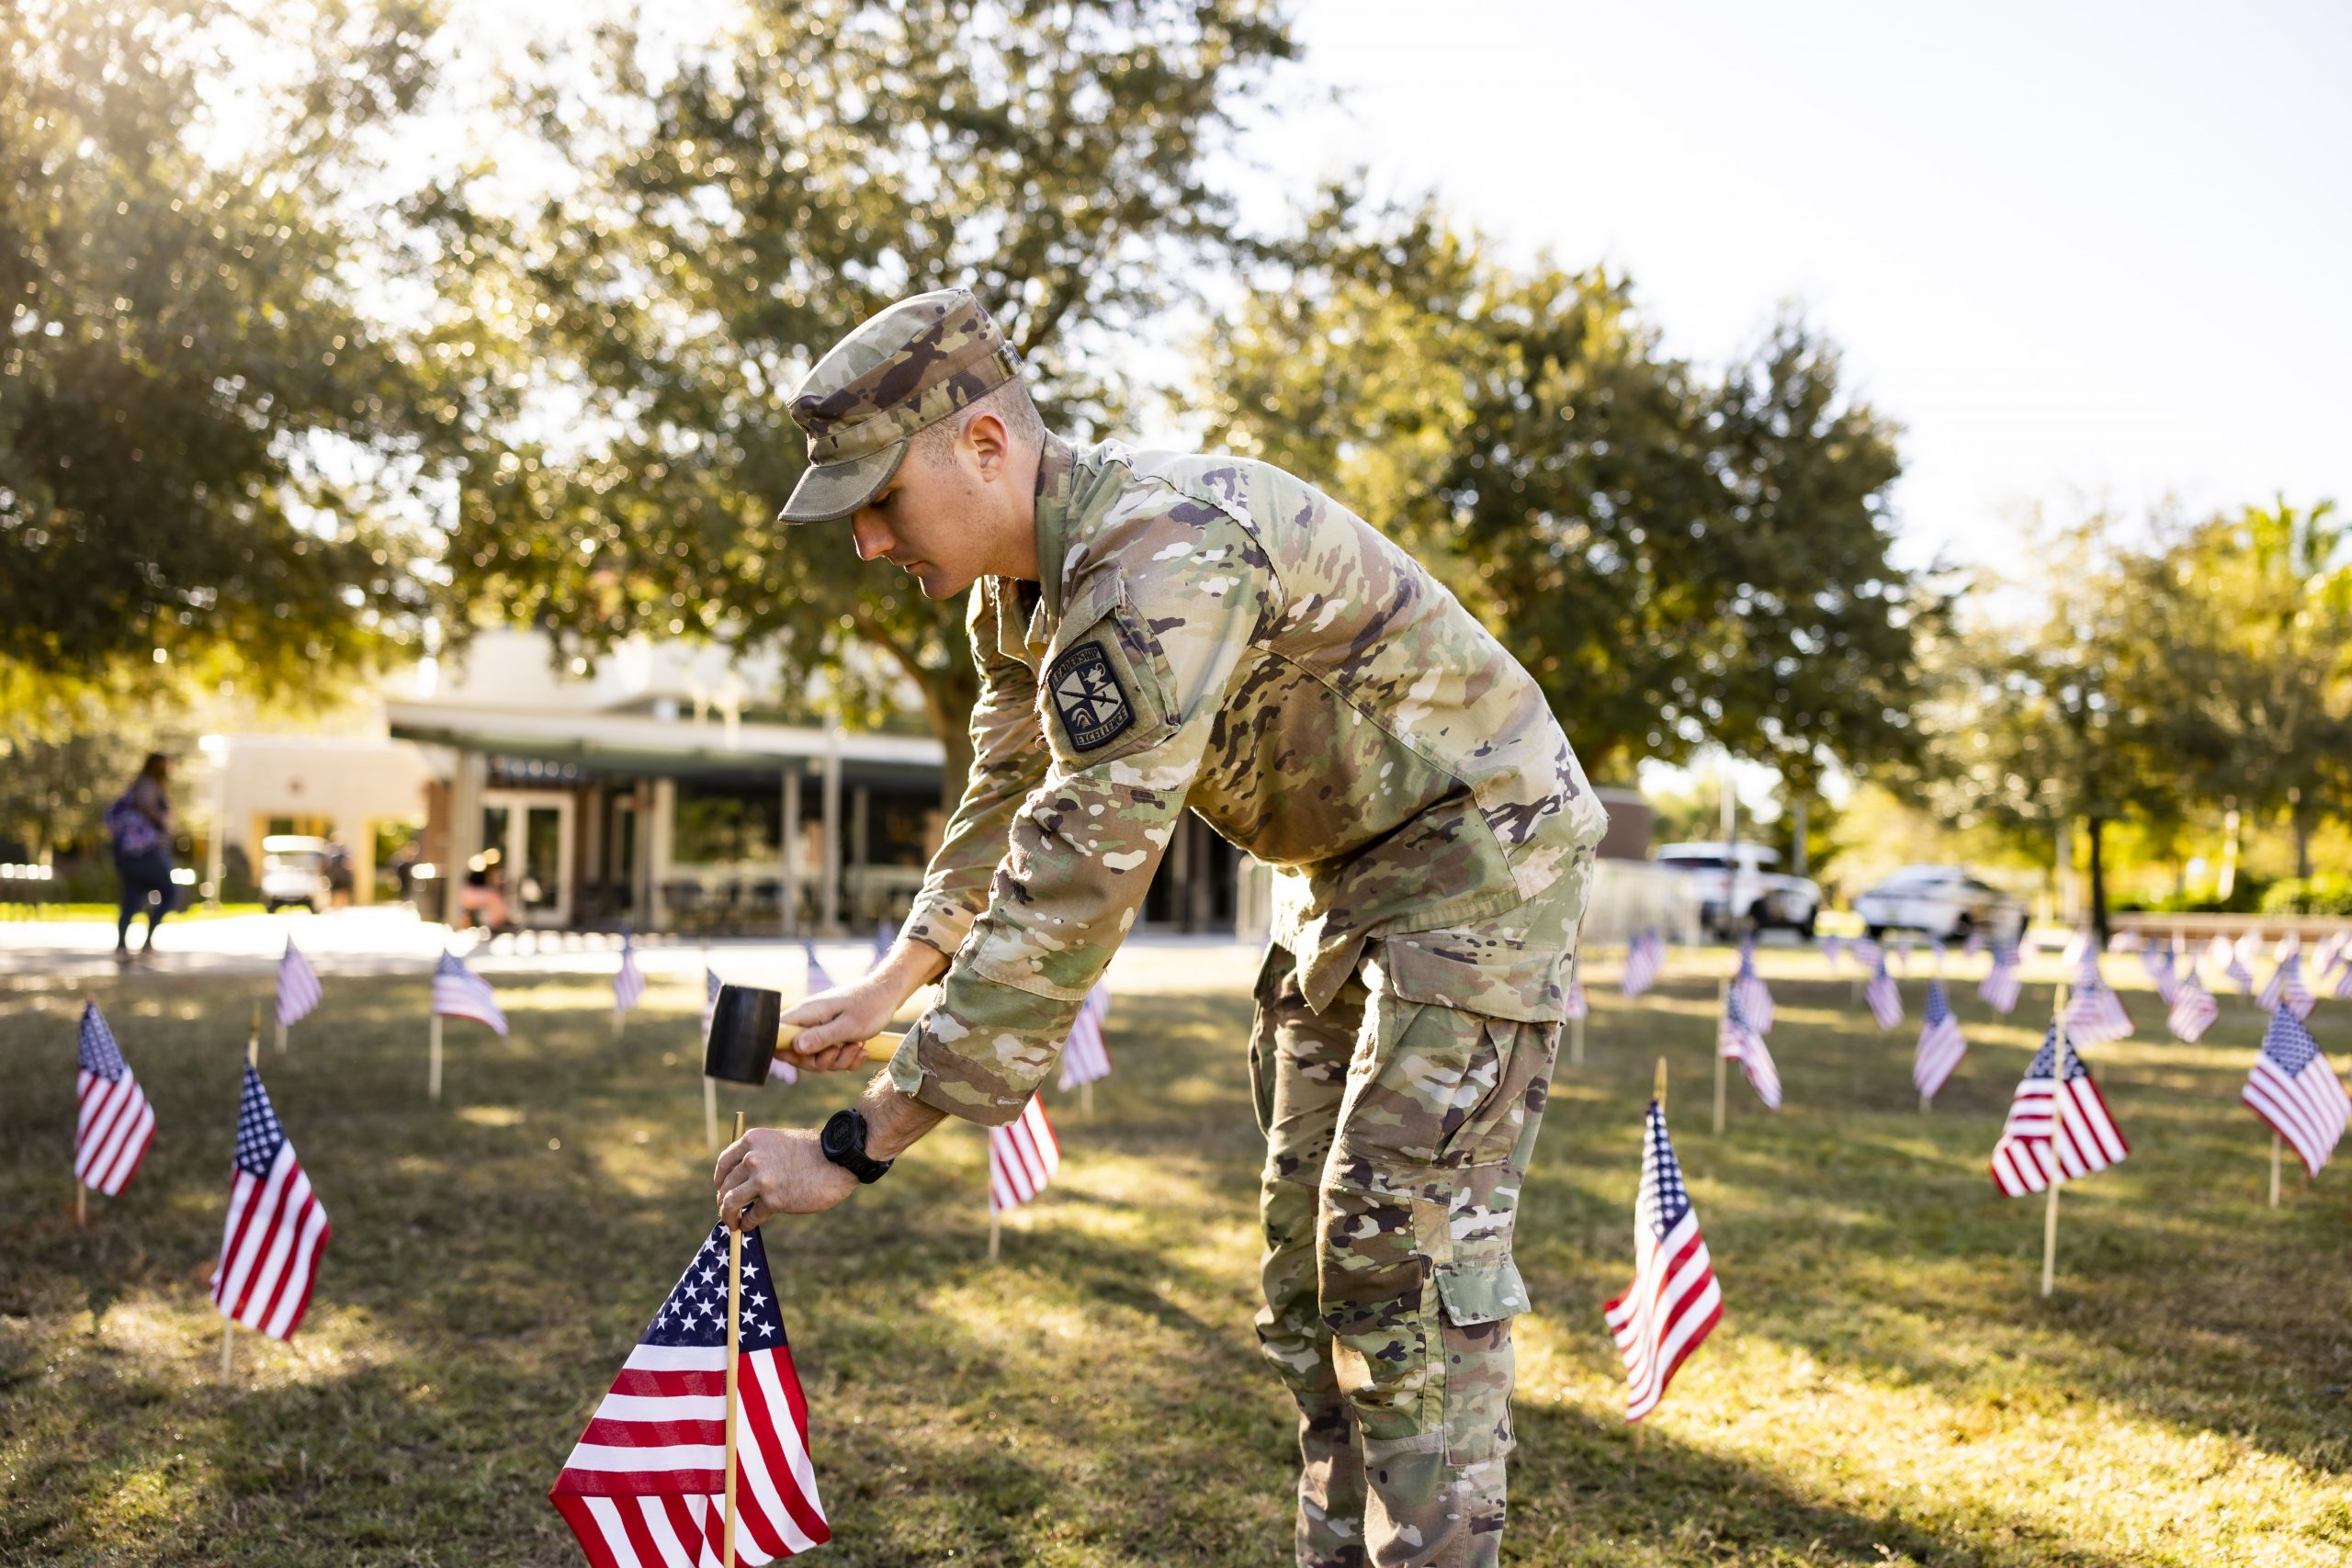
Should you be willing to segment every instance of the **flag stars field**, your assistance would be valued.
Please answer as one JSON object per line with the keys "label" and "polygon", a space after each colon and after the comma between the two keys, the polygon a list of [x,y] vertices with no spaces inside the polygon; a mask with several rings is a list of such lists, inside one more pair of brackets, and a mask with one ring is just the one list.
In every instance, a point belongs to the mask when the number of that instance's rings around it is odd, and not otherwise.
{"label": "flag stars field", "polygon": [[[2029,955],[2016,1011],[1997,1020],[1975,994],[1986,956],[1947,955],[1943,982],[1969,1050],[1924,1117],[1910,1077],[1928,967],[1915,956],[1904,1028],[1884,1033],[1814,953],[1765,947],[1783,1110],[1741,1105],[1720,1138],[1705,1123],[1727,950],[1672,951],[1648,995],[1624,999],[1613,953],[1588,960],[1588,1066],[1560,1073],[1521,1213],[1518,1258],[1534,1304],[1515,1325],[1522,1371],[1509,1562],[1569,1568],[1879,1563],[2022,1568],[2250,1562],[2321,1568],[2352,1554],[2352,1357],[2342,1334],[2352,1189],[2338,1160],[2308,1187],[2291,1150],[2281,1209],[2265,1208],[2269,1133],[2240,1100],[2269,1016],[2230,982],[2199,1043],[2174,1042],[2136,962],[2106,964],[2138,1033],[2082,1049],[2132,1147],[2130,1159],[2067,1190],[2058,1294],[2038,1300],[2039,1206],[1999,1198],[1984,1165],[2046,1021],[2058,964]],[[326,978],[327,1011],[263,1065],[270,1094],[335,1225],[300,1335],[289,1346],[244,1336],[236,1388],[216,1380],[219,1321],[203,1284],[219,1247],[232,1107],[252,999],[269,987],[154,974],[96,996],[157,1116],[158,1136],[122,1200],[92,1201],[90,1231],[71,1228],[76,998],[17,981],[0,993],[0,1194],[21,1221],[0,1233],[0,1561],[153,1563],[578,1562],[544,1492],[711,1218],[695,1055],[701,983],[656,976],[616,1043],[608,976],[493,976],[514,1040],[452,1028],[448,1101],[436,1112],[418,1090],[420,980]],[[772,1265],[744,1288],[781,1314],[805,1389],[832,1562],[1263,1563],[1287,1537],[1290,1414],[1254,1343],[1258,1140],[1247,1095],[1244,998],[1121,994],[1093,1117],[1046,1093],[1065,1158],[1048,1187],[1008,1218],[1000,1263],[986,1265],[988,1150],[977,1129],[944,1127],[888,1179],[824,1217],[763,1227]],[[1682,1366],[1632,1451],[1623,1368],[1599,1310],[1629,1281],[1641,1111],[1658,1055],[1670,1059],[1674,1143],[1724,1300],[1724,1320]],[[814,1125],[853,1080],[743,1090],[754,1117]],[[2352,1058],[2352,1007],[2323,995],[2308,1027],[2339,1067]]]}

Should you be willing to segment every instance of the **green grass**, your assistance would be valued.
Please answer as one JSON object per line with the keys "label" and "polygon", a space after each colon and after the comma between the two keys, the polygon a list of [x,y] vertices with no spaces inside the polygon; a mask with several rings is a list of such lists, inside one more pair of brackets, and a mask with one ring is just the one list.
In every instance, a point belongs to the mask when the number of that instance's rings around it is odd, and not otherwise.
{"label": "green grass", "polygon": [[[1964,1005],[1973,1054],[1941,1104],[1921,1116],[1906,1079],[1915,1021],[1882,1037],[1839,983],[1774,976],[1788,1111],[1766,1114],[1735,1077],[1727,1136],[1707,1132],[1713,981],[1690,973],[1635,1007],[1601,989],[1585,1070],[1563,1069],[1525,1201],[1519,1257],[1539,1306],[1523,1317],[1509,1562],[1526,1564],[2340,1564],[2352,1558],[2352,1336],[2345,1168],[2266,1209],[2267,1135],[2235,1102],[2259,1014],[2233,999],[2207,1047],[2122,1043],[2091,1053],[2134,1155],[2064,1197],[2058,1294],[2037,1297],[2042,1205],[1997,1197],[1983,1167],[2032,1037]],[[0,1563],[563,1563],[580,1558],[543,1495],[582,1422],[710,1218],[689,990],[662,987],[616,1045],[604,986],[574,977],[502,985],[517,1043],[452,1025],[445,1107],[424,1101],[424,981],[330,981],[328,1005],[264,1073],[337,1229],[309,1321],[290,1347],[240,1333],[234,1379],[218,1378],[219,1322],[203,1292],[219,1234],[248,987],[139,973],[99,993],[161,1118],[156,1145],[130,1191],[72,1228],[72,994],[26,979],[0,992]],[[1112,1019],[1117,1068],[1090,1122],[1055,1104],[1068,1155],[1059,1185],[1007,1227],[1002,1263],[988,1267],[981,1135],[952,1123],[835,1213],[767,1230],[814,1416],[813,1447],[841,1563],[1264,1564],[1285,1560],[1293,1465],[1287,1400],[1253,1347],[1256,1140],[1245,1094],[1242,998],[1125,997]],[[1670,1108],[1728,1308],[1635,1447],[1599,1306],[1628,1276],[1639,1107],[1659,1052],[1677,1066]],[[813,1123],[850,1091],[839,1077],[752,1098],[760,1119]],[[2341,1059],[2352,1007],[2327,1003],[2314,1022]]]}

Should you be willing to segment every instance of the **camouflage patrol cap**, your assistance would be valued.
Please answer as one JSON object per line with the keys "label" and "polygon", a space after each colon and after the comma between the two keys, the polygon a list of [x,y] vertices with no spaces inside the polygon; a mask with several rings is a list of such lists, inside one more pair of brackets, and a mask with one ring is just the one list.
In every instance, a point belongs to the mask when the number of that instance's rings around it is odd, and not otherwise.
{"label": "camouflage patrol cap", "polygon": [[895,474],[915,433],[965,408],[1020,375],[1020,358],[969,289],[931,291],[897,302],[851,331],[810,369],[789,400],[789,414],[808,435],[808,464],[777,519],[791,524],[840,519],[868,502]]}

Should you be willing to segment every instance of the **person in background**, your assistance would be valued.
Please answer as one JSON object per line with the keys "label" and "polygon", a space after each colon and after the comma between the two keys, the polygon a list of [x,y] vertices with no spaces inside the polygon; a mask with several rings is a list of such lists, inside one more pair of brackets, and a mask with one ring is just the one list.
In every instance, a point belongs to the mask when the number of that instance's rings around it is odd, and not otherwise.
{"label": "person in background", "polygon": [[156,927],[174,906],[172,841],[175,827],[165,793],[169,760],[162,753],[149,753],[132,784],[107,810],[105,820],[111,840],[119,884],[118,942],[113,956],[118,964],[127,964],[135,957],[126,940],[133,919],[143,911],[148,924],[140,957],[152,954]]}

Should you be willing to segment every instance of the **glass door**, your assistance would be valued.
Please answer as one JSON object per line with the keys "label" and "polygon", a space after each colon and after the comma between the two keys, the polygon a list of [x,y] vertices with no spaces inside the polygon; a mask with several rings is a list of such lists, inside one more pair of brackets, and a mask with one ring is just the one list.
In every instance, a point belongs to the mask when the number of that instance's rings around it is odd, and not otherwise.
{"label": "glass door", "polygon": [[534,927],[562,927],[571,923],[573,902],[574,796],[565,793],[539,791],[485,791],[483,850],[498,852],[498,877],[513,923]]}

